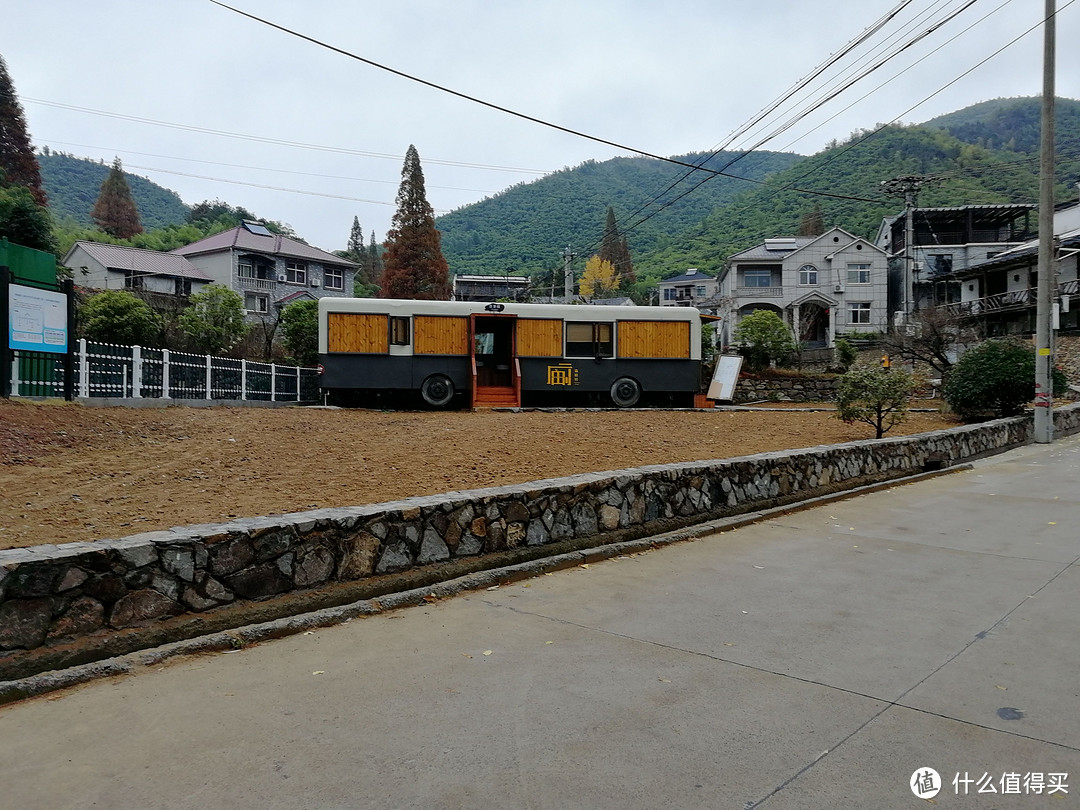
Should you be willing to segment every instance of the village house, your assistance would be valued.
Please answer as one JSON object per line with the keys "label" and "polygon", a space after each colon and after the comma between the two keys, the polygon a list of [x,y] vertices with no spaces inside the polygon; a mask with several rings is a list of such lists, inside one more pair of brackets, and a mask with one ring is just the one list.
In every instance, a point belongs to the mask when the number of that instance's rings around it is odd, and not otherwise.
{"label": "village house", "polygon": [[856,337],[885,331],[888,321],[888,269],[885,251],[867,240],[853,235],[838,226],[821,235],[775,238],[733,255],[720,281],[721,315],[723,319],[721,345],[730,346],[735,328],[742,318],[758,310],[772,311],[782,318],[799,344],[808,348],[831,348],[839,335]]}

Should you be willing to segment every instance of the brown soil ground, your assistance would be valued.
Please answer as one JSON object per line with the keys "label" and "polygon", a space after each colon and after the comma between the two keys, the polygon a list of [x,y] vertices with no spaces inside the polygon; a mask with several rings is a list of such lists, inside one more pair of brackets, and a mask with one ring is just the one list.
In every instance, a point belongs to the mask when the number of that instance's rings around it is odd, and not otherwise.
{"label": "brown soil ground", "polygon": [[[0,400],[0,548],[116,537],[187,524],[394,500],[407,497],[658,463],[712,459],[861,439],[873,436],[866,425],[845,425],[829,413],[791,412],[664,411],[550,412],[391,412],[289,408],[95,408],[72,404]],[[950,418],[936,413],[915,413],[896,431],[914,433],[951,426]]]}

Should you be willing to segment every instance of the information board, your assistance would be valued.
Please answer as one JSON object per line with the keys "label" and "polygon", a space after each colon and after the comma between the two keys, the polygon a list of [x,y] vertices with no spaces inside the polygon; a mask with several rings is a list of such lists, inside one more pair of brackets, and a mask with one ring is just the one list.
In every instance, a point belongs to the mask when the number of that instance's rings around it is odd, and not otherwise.
{"label": "information board", "polygon": [[737,382],[743,359],[741,355],[721,355],[717,360],[717,364],[706,395],[708,399],[719,401],[729,401],[733,399]]}
{"label": "information board", "polygon": [[67,297],[62,293],[11,284],[9,288],[9,315],[8,346],[13,350],[66,353],[69,336],[67,332]]}

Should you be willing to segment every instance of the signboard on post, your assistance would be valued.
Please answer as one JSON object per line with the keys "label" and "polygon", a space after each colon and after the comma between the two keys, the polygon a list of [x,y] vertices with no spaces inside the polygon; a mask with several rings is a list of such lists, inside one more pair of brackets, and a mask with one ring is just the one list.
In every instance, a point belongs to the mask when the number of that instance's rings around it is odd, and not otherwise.
{"label": "signboard on post", "polygon": [[729,401],[733,400],[736,386],[743,359],[741,355],[721,355],[717,360],[715,371],[706,396],[709,400],[724,401]]}
{"label": "signboard on post", "polygon": [[64,354],[68,352],[68,297],[65,293],[38,289],[10,283],[8,290],[8,348],[12,350],[34,351]]}

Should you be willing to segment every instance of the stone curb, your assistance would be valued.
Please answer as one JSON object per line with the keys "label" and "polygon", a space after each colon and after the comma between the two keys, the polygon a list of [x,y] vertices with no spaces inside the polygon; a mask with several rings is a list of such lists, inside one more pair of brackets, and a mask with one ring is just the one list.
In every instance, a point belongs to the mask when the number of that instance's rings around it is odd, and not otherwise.
{"label": "stone curb", "polygon": [[705,522],[686,528],[651,536],[612,543],[477,572],[423,587],[245,626],[190,639],[174,642],[113,658],[0,683],[0,706],[107,677],[136,674],[144,668],[159,665],[173,658],[202,654],[237,651],[254,644],[311,630],[345,623],[357,618],[420,605],[471,591],[495,587],[550,572],[723,533],[762,521],[906,484],[973,469],[973,464],[967,463],[824,495],[773,508]]}

